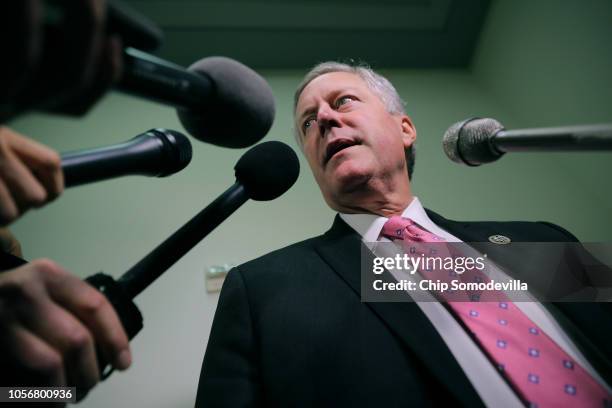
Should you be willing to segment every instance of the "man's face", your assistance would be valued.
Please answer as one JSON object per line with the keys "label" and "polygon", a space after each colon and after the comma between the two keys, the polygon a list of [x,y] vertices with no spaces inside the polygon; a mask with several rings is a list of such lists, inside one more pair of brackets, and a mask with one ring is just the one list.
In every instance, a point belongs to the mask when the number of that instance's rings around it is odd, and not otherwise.
{"label": "man's face", "polygon": [[372,92],[364,81],[356,74],[344,72],[334,72],[319,76],[310,82],[301,93],[296,109],[296,126],[302,138],[304,152],[316,180],[328,205],[337,210],[342,207],[343,200],[363,188],[376,187],[376,183],[383,183],[400,178],[400,182],[408,183],[408,179],[405,158],[405,151],[414,141],[416,134],[409,118],[405,115],[394,115],[389,113],[378,96]]}

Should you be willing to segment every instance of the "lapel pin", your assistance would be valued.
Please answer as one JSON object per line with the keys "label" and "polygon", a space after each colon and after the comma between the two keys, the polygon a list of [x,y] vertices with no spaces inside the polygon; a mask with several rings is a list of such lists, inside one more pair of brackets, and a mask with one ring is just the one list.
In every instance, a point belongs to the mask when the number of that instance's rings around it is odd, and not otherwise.
{"label": "lapel pin", "polygon": [[511,243],[511,239],[510,238],[503,235],[498,235],[500,234],[496,235],[493,235],[488,237],[488,240],[493,243],[503,245]]}

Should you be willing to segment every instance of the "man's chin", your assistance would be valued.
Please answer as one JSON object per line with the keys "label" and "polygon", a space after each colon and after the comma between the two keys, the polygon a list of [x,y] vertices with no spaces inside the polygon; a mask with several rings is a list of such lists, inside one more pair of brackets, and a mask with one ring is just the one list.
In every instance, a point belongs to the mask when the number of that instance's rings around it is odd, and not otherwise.
{"label": "man's chin", "polygon": [[367,160],[358,160],[345,158],[335,159],[333,157],[316,177],[317,181],[320,186],[327,186],[326,190],[336,192],[340,194],[353,191],[369,181],[373,173],[372,169]]}
{"label": "man's chin", "polygon": [[359,171],[352,169],[352,171],[337,171],[333,173],[331,182],[336,186],[335,190],[340,192],[342,194],[346,194],[351,193],[362,188],[371,178],[371,172],[363,171],[363,168]]}
{"label": "man's chin", "polygon": [[362,156],[361,159],[356,155],[347,154],[344,150],[329,160],[324,167],[324,172],[329,174],[331,173],[333,177],[338,178],[352,177],[352,173],[357,176],[367,170],[368,165],[367,164],[368,160]]}

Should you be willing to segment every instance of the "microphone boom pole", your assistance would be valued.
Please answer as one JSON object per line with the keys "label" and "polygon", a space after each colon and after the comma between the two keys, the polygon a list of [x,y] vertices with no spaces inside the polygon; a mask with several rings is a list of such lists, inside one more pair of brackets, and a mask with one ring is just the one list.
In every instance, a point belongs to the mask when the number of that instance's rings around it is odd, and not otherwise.
{"label": "microphone boom pole", "polygon": [[612,125],[584,125],[586,126],[563,127],[546,128],[515,130],[502,130],[492,137],[492,142],[495,148],[500,151],[505,152],[540,151],[589,151],[612,150]]}

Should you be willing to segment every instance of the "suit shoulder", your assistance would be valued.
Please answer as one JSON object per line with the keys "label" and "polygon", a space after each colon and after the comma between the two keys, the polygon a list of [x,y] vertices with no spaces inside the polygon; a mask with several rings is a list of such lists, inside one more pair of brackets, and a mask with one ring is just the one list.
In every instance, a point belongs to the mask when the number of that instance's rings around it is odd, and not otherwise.
{"label": "suit shoulder", "polygon": [[564,228],[556,224],[544,221],[539,221],[538,223],[554,229],[567,237],[569,241],[572,241],[579,242],[578,238],[570,232]]}
{"label": "suit shoulder", "polygon": [[572,234],[561,226],[549,222],[541,221],[496,221],[494,222],[474,222],[473,225],[483,226],[490,231],[499,231],[503,234],[505,233],[512,236],[514,241],[533,242],[578,242],[578,239]]}
{"label": "suit shoulder", "polygon": [[260,273],[286,274],[294,271],[307,269],[311,263],[319,261],[315,250],[316,244],[321,241],[322,236],[319,236],[301,241],[273,251],[269,253],[242,264],[235,268],[249,274]]}
{"label": "suit shoulder", "polygon": [[[567,230],[553,223],[541,221],[456,221],[445,218],[430,210],[427,210],[428,215],[438,226],[455,233],[462,238],[466,238],[476,241],[481,240],[485,241],[488,236],[499,234],[511,236],[514,242],[578,242],[577,238]],[[465,233],[466,237],[459,235]]]}

